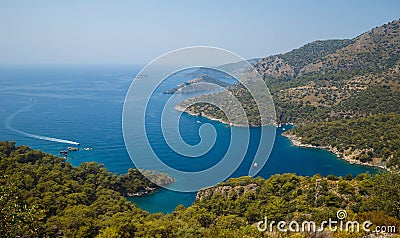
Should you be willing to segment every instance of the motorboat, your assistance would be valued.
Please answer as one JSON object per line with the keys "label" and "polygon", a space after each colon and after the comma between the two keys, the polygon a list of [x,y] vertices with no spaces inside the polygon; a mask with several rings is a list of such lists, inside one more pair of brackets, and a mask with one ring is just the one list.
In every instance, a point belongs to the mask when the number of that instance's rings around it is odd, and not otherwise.
{"label": "motorboat", "polygon": [[75,147],[68,147],[67,150],[70,151],[79,151],[79,148]]}

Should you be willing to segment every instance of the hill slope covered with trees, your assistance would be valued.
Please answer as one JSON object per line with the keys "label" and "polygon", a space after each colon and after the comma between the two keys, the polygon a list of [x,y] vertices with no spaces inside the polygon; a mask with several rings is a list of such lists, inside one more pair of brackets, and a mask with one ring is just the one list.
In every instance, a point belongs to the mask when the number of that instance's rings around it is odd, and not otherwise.
{"label": "hill slope covered with trees", "polygon": [[[354,178],[347,176],[346,178],[331,176],[325,178],[318,175],[311,177],[302,177],[291,174],[275,175],[268,179],[243,177],[229,180],[214,187],[200,191],[194,204],[187,208],[179,205],[174,212],[168,215],[147,213],[126,200],[121,192],[121,188],[126,181],[126,175],[116,176],[97,163],[85,163],[78,167],[73,167],[63,159],[8,142],[0,142],[0,237],[7,237],[268,237],[272,236],[287,237],[352,237],[356,234],[349,232],[333,232],[329,231],[304,233],[278,233],[274,227],[273,232],[262,232],[257,229],[257,223],[266,216],[270,219],[289,221],[294,220],[300,223],[306,219],[318,222],[329,218],[336,219],[337,209],[345,209],[349,215],[349,219],[362,221],[369,220],[373,223],[371,230],[380,225],[393,226],[400,229],[399,189],[400,183],[400,174],[386,174],[376,175],[362,174]],[[137,187],[151,183],[139,174],[132,172],[128,180]],[[397,230],[389,233],[399,234]]]}

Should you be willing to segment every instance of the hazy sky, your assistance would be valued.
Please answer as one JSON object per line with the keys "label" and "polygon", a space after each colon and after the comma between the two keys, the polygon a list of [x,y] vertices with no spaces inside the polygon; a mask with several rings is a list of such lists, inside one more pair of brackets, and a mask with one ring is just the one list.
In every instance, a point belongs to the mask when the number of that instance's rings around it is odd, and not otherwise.
{"label": "hazy sky", "polygon": [[44,64],[48,63],[65,64],[144,64],[158,56],[174,49],[196,45],[208,45],[228,49],[246,58],[260,57],[276,53],[282,53],[317,39],[340,38],[352,38],[378,25],[400,18],[400,0],[338,0],[324,1],[320,0],[310,1],[304,0],[282,1],[224,1],[220,0],[206,1],[147,1],[103,1],[99,0],[71,1],[38,0],[34,1],[0,0],[0,64]]}

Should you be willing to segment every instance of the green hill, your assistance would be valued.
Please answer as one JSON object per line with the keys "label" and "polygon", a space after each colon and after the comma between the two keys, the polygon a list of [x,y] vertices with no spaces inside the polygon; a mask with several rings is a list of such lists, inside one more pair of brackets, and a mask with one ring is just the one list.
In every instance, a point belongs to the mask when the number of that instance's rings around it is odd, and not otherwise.
{"label": "green hill", "polygon": [[293,79],[298,75],[302,68],[309,64],[316,62],[323,57],[330,54],[335,52],[340,49],[350,44],[352,40],[321,40],[309,43],[299,48],[286,53],[268,57],[260,59],[255,66],[259,74],[261,74],[265,79],[270,78]]}
{"label": "green hill", "polygon": [[312,73],[331,75],[342,73],[351,74],[363,74],[363,73],[380,71],[394,66],[400,60],[400,20],[396,20],[373,29],[353,39],[352,43],[340,49],[336,52],[323,57],[316,62],[305,66],[301,71],[303,74]]}

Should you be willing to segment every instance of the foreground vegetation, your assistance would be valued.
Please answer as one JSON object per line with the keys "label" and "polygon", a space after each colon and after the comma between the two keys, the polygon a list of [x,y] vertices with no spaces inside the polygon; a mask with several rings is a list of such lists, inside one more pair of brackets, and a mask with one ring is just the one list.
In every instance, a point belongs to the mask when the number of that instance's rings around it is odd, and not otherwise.
{"label": "foreground vegetation", "polygon": [[[100,230],[109,226],[113,222],[122,222],[118,224],[127,228],[126,237],[130,236],[134,230],[130,221],[126,224],[119,218],[125,217],[130,219],[147,217],[146,213],[128,202],[124,197],[136,193],[145,193],[159,187],[148,180],[137,169],[130,169],[127,174],[118,176],[109,172],[101,165],[93,162],[85,163],[78,167],[74,167],[62,158],[36,151],[24,146],[15,147],[15,143],[7,142],[0,142],[0,166],[1,170],[0,185],[0,202],[1,214],[0,237],[55,237],[59,236],[92,237],[98,234]],[[151,176],[157,176],[160,182],[171,182],[169,177],[164,174],[157,174],[146,172]]]}
{"label": "foreground vegetation", "polygon": [[[109,172],[101,165],[94,163],[85,163],[78,167],[73,167],[63,159],[8,142],[0,142],[0,237],[7,237],[268,237],[272,236],[289,237],[316,237],[315,233],[293,233],[259,232],[256,224],[266,216],[270,219],[289,221],[314,220],[318,222],[329,218],[336,219],[337,209],[346,209],[352,220],[369,220],[374,224],[371,230],[378,225],[390,225],[400,228],[400,186],[400,174],[385,174],[372,176],[368,174],[362,174],[353,179],[350,175],[345,178],[332,176],[325,178],[318,175],[311,177],[303,177],[290,174],[276,175],[268,179],[243,177],[229,180],[215,187],[200,191],[194,204],[187,208],[179,205],[172,214],[149,214],[127,201],[123,196],[129,183],[132,189],[152,185],[134,169],[128,175],[118,176]],[[318,237],[354,237],[354,233],[325,231],[317,234]]]}

